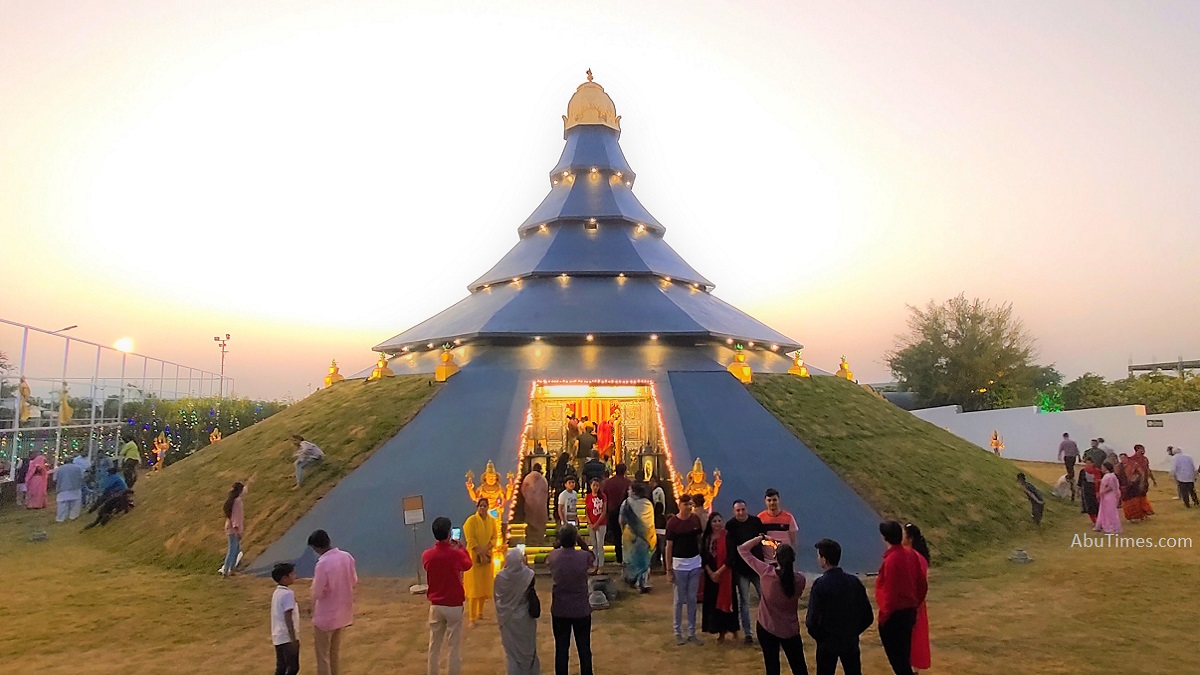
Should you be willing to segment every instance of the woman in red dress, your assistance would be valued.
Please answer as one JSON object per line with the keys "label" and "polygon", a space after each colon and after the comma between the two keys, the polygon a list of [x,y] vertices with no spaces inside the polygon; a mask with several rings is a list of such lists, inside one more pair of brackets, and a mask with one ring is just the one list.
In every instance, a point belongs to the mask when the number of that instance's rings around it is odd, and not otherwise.
{"label": "woman in red dress", "polygon": [[[929,627],[926,604],[922,602],[918,609],[916,622],[913,629],[910,661],[913,670],[925,670],[931,668],[931,654],[929,638]],[[905,524],[903,544],[920,554],[919,558],[922,572],[927,578],[930,555],[927,543],[920,530],[915,524]]]}

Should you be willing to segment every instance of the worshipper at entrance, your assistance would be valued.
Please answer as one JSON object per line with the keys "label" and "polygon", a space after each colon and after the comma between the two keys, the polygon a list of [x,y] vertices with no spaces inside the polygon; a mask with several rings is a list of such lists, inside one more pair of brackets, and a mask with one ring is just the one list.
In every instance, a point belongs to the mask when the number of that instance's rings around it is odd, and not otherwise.
{"label": "worshipper at entrance", "polygon": [[300,489],[305,468],[314,464],[324,459],[324,453],[319,447],[308,441],[302,435],[294,434],[292,438],[296,448],[294,464],[295,478],[296,483],[292,489]]}
{"label": "worshipper at entrance", "polygon": [[732,571],[729,565],[729,539],[721,513],[714,511],[709,515],[702,542],[702,553],[703,573],[701,578],[702,594],[702,632],[718,635],[717,642],[723,643],[728,632],[736,642],[739,625]]}
{"label": "worshipper at entrance", "polygon": [[1080,497],[1081,513],[1087,514],[1092,522],[1096,522],[1099,505],[1098,499],[1100,483],[1103,477],[1102,473],[1095,465],[1091,457],[1085,457],[1083,468],[1079,471],[1077,479]]}
{"label": "worshipper at entrance", "polygon": [[[929,636],[929,627],[926,602],[922,601],[918,609],[916,620],[914,625],[910,660],[914,671],[930,669],[931,659]],[[904,526],[903,546],[919,554],[918,560],[927,585],[928,575],[928,564],[930,560],[930,552],[926,541],[918,526],[910,523]]]}
{"label": "worshipper at entrance", "polygon": [[354,558],[348,553],[332,546],[329,535],[324,530],[318,529],[309,536],[307,543],[319,557],[314,569],[311,594],[313,601],[312,619],[314,630],[314,644],[318,675],[337,675],[340,671],[340,646],[344,629],[353,624],[353,589],[358,580]]}
{"label": "worshipper at entrance", "polygon": [[35,449],[31,451],[25,474],[25,504],[27,509],[42,509],[46,507],[47,499],[48,468],[46,460],[40,450]]}
{"label": "worshipper at entrance", "polygon": [[816,675],[835,675],[839,660],[845,675],[862,675],[859,636],[874,622],[873,611],[864,586],[857,576],[847,574],[840,568],[841,548],[839,543],[828,538],[817,541],[818,563],[824,573],[812,583],[805,622],[808,632],[816,643]]}
{"label": "worshipper at entrance", "polygon": [[561,517],[557,503],[557,497],[565,487],[567,478],[577,476],[574,466],[571,463],[571,458],[565,450],[559,456],[550,477],[550,485],[556,498],[554,505],[554,510],[555,522],[561,522]]}
{"label": "worshipper at entrance", "polygon": [[903,547],[903,529],[898,522],[889,520],[880,524],[879,531],[889,548],[884,552],[882,562],[875,584],[876,603],[878,610],[877,622],[880,638],[889,662],[895,675],[912,675],[911,661],[913,632],[919,607],[925,600],[927,592],[927,582],[921,566],[920,556],[914,550]]}
{"label": "worshipper at entrance", "polygon": [[526,530],[526,544],[538,546],[545,543],[546,526],[548,521],[548,513],[549,485],[542,471],[542,464],[534,463],[533,467],[523,480],[520,489],[523,500]]}
{"label": "worshipper at entrance", "polygon": [[[692,510],[691,495],[684,494],[679,497],[679,514],[670,516],[666,525],[666,536],[665,563],[667,582],[674,584],[674,622],[673,626],[676,645],[693,644],[702,645],[703,641],[696,635],[696,604],[700,578],[703,573],[701,550],[702,529],[699,518]],[[682,615],[685,605],[687,610],[687,637],[683,634]]]}
{"label": "worshipper at entrance", "polygon": [[[427,674],[436,675],[439,671],[439,663],[443,641],[447,643],[449,675],[458,675],[461,671],[460,643],[465,597],[463,573],[471,569],[472,565],[471,557],[460,541],[451,538],[452,524],[447,517],[436,517],[430,526],[436,543],[422,553],[422,563],[427,579],[427,598],[431,604],[428,615],[429,633],[427,664]],[[503,622],[501,626],[503,641]]]}
{"label": "worshipper at entrance", "polygon": [[56,522],[63,522],[67,519],[74,520],[79,517],[82,505],[82,492],[84,481],[84,470],[82,466],[73,462],[60,465],[53,473],[55,481],[56,501],[57,505]]}
{"label": "worshipper at entrance", "polygon": [[651,553],[657,545],[657,537],[654,526],[654,509],[646,494],[646,486],[640,482],[630,486],[628,497],[624,500],[620,509],[619,520],[622,530],[622,543],[624,550],[625,580],[630,586],[638,588],[643,594],[650,591],[649,577]]}
{"label": "worshipper at entrance", "polygon": [[1022,488],[1031,505],[1031,517],[1033,522],[1040,525],[1043,516],[1045,503],[1041,493],[1034,486],[1027,482],[1024,472],[1017,472],[1017,482]]}
{"label": "worshipper at entrance", "polygon": [[519,548],[512,548],[505,555],[504,566],[495,578],[494,604],[506,661],[506,675],[540,675],[540,664],[537,652],[537,618],[531,616],[529,598],[535,582],[535,573],[526,563],[524,553]]}
{"label": "worshipper at entrance", "polygon": [[224,530],[228,540],[227,554],[221,570],[222,575],[226,577],[233,575],[240,556],[240,544],[244,531],[244,516],[243,495],[246,487],[240,482],[234,482],[223,506],[223,511],[225,518]]}
{"label": "worshipper at entrance", "polygon": [[1105,473],[1100,485],[1099,506],[1098,515],[1093,530],[1109,534],[1116,534],[1122,531],[1118,509],[1118,503],[1120,499],[1120,485],[1111,463],[1105,461],[1104,466]]}
{"label": "worshipper at entrance", "polygon": [[610,542],[614,545],[616,562],[618,566],[623,566],[622,536],[619,513],[622,504],[626,498],[631,484],[630,480],[626,477],[627,467],[625,463],[618,463],[615,468],[615,474],[604,481],[602,485],[602,491],[605,497],[608,510],[607,517],[607,534]]}
{"label": "worshipper at entrance", "polygon": [[[808,673],[798,619],[798,602],[806,583],[804,575],[794,570],[795,552],[789,544],[780,544],[762,534],[738,546],[738,555],[759,575],[762,593],[758,609],[756,630],[763,655],[766,675],[777,675],[781,674],[780,649],[785,653],[793,675]],[[770,548],[776,548],[775,558],[777,565],[768,564],[753,555],[752,548],[765,544]]]}
{"label": "worshipper at entrance", "polygon": [[556,501],[559,515],[558,521],[560,525],[569,523],[578,526],[579,519],[578,514],[578,494],[575,489],[576,485],[576,480],[574,476],[567,476],[564,488],[562,492],[558,494]]}
{"label": "worshipper at entrance", "polygon": [[1168,453],[1173,459],[1172,474],[1176,482],[1178,497],[1184,504],[1186,508],[1191,508],[1192,504],[1200,505],[1195,488],[1195,483],[1197,471],[1193,459],[1180,448],[1168,448]]}
{"label": "worshipper at entrance", "polygon": [[472,567],[465,575],[464,579],[468,610],[468,625],[472,626],[482,618],[485,603],[493,594],[494,573],[493,556],[496,544],[497,522],[489,513],[489,501],[485,498],[479,498],[476,503],[476,512],[467,519],[463,526],[463,536],[472,559]]}
{"label": "worshipper at entrance", "polygon": [[[743,641],[748,645],[753,644],[749,610],[749,589],[753,585],[760,600],[762,595],[758,577],[751,567],[744,562],[738,552],[740,545],[764,533],[761,521],[755,515],[750,515],[745,500],[738,499],[733,502],[734,517],[726,525],[729,540],[728,547],[730,552],[728,562],[729,568],[733,573],[738,597],[737,604],[740,610],[740,622],[744,635]],[[751,550],[753,555],[761,560],[764,556],[761,546]]]}
{"label": "worshipper at entrance", "polygon": [[556,548],[547,554],[546,563],[550,569],[553,582],[552,589],[551,617],[555,646],[555,675],[568,675],[570,640],[573,633],[580,664],[580,675],[592,675],[591,630],[591,606],[589,601],[588,570],[594,565],[594,556],[580,536],[574,524],[566,524],[559,529]]}
{"label": "worshipper at entrance", "polygon": [[590,486],[592,479],[604,480],[606,469],[605,464],[600,460],[597,452],[593,450],[587,460],[583,465],[580,473],[582,478],[582,486]]}

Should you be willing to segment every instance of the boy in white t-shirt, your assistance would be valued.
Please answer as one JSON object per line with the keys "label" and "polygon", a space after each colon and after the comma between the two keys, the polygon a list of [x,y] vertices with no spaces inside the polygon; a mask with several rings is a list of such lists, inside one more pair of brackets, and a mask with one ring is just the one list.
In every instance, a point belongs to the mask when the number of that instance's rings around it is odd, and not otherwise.
{"label": "boy in white t-shirt", "polygon": [[578,494],[575,490],[576,481],[574,477],[568,477],[565,482],[565,488],[558,496],[557,502],[559,509],[559,525],[570,523],[578,526],[579,519],[577,511],[578,503]]}
{"label": "boy in white t-shirt", "polygon": [[272,596],[271,607],[271,633],[276,655],[276,675],[296,675],[299,671],[299,639],[296,627],[298,622],[298,611],[293,591],[289,588],[295,581],[295,566],[290,563],[282,562],[275,565],[271,575],[277,584]]}

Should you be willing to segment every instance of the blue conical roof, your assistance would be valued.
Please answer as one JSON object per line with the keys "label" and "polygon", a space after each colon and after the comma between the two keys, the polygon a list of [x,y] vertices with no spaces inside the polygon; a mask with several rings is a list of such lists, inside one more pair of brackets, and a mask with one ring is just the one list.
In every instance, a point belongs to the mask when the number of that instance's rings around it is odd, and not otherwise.
{"label": "blue conical roof", "polygon": [[[666,230],[633,195],[635,176],[619,144],[619,119],[612,108],[601,118],[584,113],[565,120],[564,153],[550,174],[550,193],[518,229],[519,241],[493,268],[470,284],[468,297],[433,317],[374,347],[389,353],[440,346],[453,340],[503,341],[540,338],[579,339],[640,339],[651,335],[676,342],[730,340],[788,351],[803,346],[797,341],[774,330],[712,295],[714,284],[689,265],[663,240]],[[589,82],[587,95],[594,104],[596,86]]]}

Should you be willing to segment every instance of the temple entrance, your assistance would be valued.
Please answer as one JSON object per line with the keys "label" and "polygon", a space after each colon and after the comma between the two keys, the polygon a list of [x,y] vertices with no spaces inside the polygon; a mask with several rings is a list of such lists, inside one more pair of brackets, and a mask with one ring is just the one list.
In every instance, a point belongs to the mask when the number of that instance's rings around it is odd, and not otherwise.
{"label": "temple entrance", "polygon": [[[525,428],[521,441],[517,486],[535,465],[540,465],[550,484],[546,534],[552,536],[555,529],[555,497],[562,488],[564,475],[580,476],[591,447],[606,465],[606,475],[610,475],[617,464],[624,463],[632,481],[661,484],[673,505],[678,477],[672,462],[653,385],[650,381],[601,381],[587,382],[537,381],[532,386]],[[525,511],[524,496],[517,489],[509,522],[510,543],[525,543]],[[588,488],[579,481],[576,488],[580,496],[576,520],[586,527],[583,495]],[[540,562],[549,547],[540,545],[528,547],[529,562]],[[614,554],[611,546],[606,546],[606,556],[610,561]]]}

